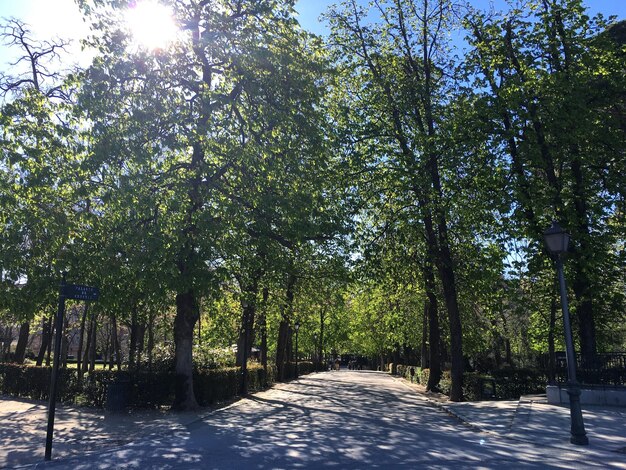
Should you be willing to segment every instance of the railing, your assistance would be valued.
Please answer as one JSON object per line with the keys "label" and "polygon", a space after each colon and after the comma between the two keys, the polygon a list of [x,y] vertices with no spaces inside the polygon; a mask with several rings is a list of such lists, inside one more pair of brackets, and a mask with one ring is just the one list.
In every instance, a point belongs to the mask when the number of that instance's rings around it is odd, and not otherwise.
{"label": "railing", "polygon": [[[576,354],[577,376],[578,381],[582,384],[595,385],[626,385],[626,353],[597,353],[593,358],[587,359],[580,354]],[[563,383],[567,382],[567,365],[566,358],[564,353],[556,353],[555,370],[555,377],[558,383]],[[541,360],[542,364],[547,369],[545,361]]]}

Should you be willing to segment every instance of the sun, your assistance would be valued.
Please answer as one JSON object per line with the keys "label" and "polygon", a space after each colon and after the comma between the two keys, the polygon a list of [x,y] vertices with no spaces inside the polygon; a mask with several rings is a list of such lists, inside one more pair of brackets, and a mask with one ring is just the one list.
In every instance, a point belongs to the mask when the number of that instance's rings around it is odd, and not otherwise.
{"label": "sun", "polygon": [[179,30],[173,17],[172,11],[166,6],[154,0],[137,0],[128,10],[126,14],[126,23],[128,28],[131,33],[135,45],[150,50],[163,49],[176,39]]}

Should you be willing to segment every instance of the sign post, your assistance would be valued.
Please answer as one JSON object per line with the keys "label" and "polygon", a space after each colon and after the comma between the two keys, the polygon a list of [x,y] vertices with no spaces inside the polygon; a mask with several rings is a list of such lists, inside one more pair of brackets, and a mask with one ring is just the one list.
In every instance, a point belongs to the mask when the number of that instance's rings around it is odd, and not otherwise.
{"label": "sign post", "polygon": [[63,272],[59,292],[59,301],[55,327],[56,328],[54,350],[53,365],[52,370],[49,396],[48,413],[47,433],[46,437],[45,458],[46,461],[51,460],[52,443],[54,426],[56,399],[58,384],[58,373],[60,361],[63,323],[65,311],[65,299],[86,300],[97,300],[99,296],[99,290],[93,287],[78,285],[66,284],[66,273]]}

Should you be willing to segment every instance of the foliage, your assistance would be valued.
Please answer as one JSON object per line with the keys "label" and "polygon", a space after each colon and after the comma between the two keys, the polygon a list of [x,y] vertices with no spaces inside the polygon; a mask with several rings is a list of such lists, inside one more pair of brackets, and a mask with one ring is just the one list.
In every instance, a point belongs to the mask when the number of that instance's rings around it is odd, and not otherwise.
{"label": "foliage", "polygon": [[[38,400],[47,400],[49,396],[50,380],[51,368],[5,363],[0,363],[0,389],[2,394],[7,395]],[[59,387],[57,393],[59,401],[67,403],[71,403],[80,391],[77,384],[77,375],[75,370],[69,369],[60,369],[59,374]]]}
{"label": "foliage", "polygon": [[[294,373],[295,321],[300,323],[298,352],[302,355],[360,354],[396,365],[436,362],[452,364],[459,385],[463,359],[482,374],[510,367],[517,371],[497,377],[499,396],[538,389],[542,377],[518,372],[535,366],[539,355],[561,350],[563,337],[552,261],[543,246],[542,233],[554,217],[572,234],[572,248],[564,261],[577,348],[585,356],[626,347],[625,157],[626,133],[624,22],[588,17],[580,0],[530,1],[523,10],[510,3],[506,11],[489,13],[448,1],[338,2],[326,14],[331,32],[325,39],[310,35],[298,26],[292,0],[189,1],[167,2],[183,30],[175,41],[157,51],[135,46],[122,21],[127,4],[116,0],[77,1],[94,29],[87,43],[94,57],[87,69],[64,73],[51,61],[65,44],[38,40],[18,20],[6,20],[0,34],[29,67],[0,72],[0,318],[2,325],[41,324],[54,308],[61,269],[69,271],[68,281],[100,286],[101,298],[92,306],[99,347],[114,355],[112,331],[122,337],[121,359],[127,355],[126,330],[131,332],[138,356],[132,394],[153,388],[157,398],[140,398],[155,406],[171,398],[177,378],[197,379],[196,393],[203,404],[237,391],[232,344],[262,347],[270,358],[282,354],[287,376]],[[44,398],[44,372],[10,367],[2,387]],[[85,402],[102,404],[113,373],[94,371],[79,392]],[[443,38],[466,33],[468,49],[458,55]],[[475,397],[481,374],[464,375],[463,395]],[[266,381],[251,363],[251,388]],[[415,374],[423,384],[430,374],[426,367]],[[22,388],[26,379],[36,384],[32,392]],[[447,391],[450,378],[445,374],[439,386]]]}
{"label": "foliage", "polygon": [[[76,369],[60,369],[58,398],[60,402],[84,406],[105,407],[108,387],[113,382],[127,383],[127,405],[135,408],[150,407],[154,408],[170,406],[173,401],[175,381],[174,373],[170,371],[140,371],[136,372],[104,370],[95,370],[86,377],[80,386],[77,381]],[[40,400],[48,399],[51,368],[11,364],[0,364],[0,392],[5,395]],[[234,398],[239,394],[241,375],[239,368],[231,368],[205,369],[197,370],[193,378],[199,403],[206,406]],[[260,391],[272,385],[276,380],[275,367],[269,366],[266,374],[262,366],[252,363],[247,369],[250,392]],[[298,363],[298,371],[301,376],[314,371],[314,364],[306,361]],[[289,363],[287,379],[295,378],[295,363]]]}

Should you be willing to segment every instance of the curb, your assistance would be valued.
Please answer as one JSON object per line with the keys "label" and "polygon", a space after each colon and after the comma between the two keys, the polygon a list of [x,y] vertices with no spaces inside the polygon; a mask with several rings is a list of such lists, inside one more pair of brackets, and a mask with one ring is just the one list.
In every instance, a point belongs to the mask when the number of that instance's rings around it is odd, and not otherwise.
{"label": "curb", "polygon": [[[522,435],[513,433],[513,428],[514,424],[517,420],[530,418],[531,410],[524,408],[538,401],[535,395],[521,396],[519,400],[508,428],[507,432],[503,433],[490,430],[470,421],[466,416],[452,409],[444,403],[439,402],[430,398],[414,388],[407,380],[402,377],[391,377],[403,384],[412,391],[424,399],[428,404],[441,410],[456,419],[462,424],[478,432],[502,439],[514,442],[529,444],[540,447],[556,449],[569,452],[584,451],[588,449],[579,449],[564,442],[562,444],[548,443],[529,438]],[[619,451],[606,449],[593,449],[593,451],[608,455],[619,454]],[[626,466],[622,467],[620,462],[617,468],[626,468]]]}

